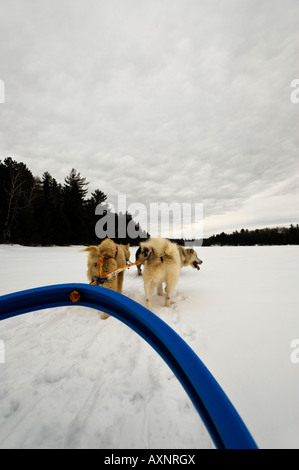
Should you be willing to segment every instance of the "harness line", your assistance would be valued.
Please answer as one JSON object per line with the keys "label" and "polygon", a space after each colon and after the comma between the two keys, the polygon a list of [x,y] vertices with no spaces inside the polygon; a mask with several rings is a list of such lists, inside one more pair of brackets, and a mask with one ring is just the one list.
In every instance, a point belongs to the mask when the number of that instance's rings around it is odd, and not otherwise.
{"label": "harness line", "polygon": [[135,263],[130,263],[124,266],[119,267],[113,270],[106,273],[103,272],[103,268],[102,268],[104,260],[102,255],[99,259],[98,263],[99,267],[98,275],[94,275],[91,282],[89,283],[92,285],[96,285],[103,284],[108,281],[111,277],[119,273],[132,266],[136,266],[140,264],[143,264],[143,262],[137,260]]}

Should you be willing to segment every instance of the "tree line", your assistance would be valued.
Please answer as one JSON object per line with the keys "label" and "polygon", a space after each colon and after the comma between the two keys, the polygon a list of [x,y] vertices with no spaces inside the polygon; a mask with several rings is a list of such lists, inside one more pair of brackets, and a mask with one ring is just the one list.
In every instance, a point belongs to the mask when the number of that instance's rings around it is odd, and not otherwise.
{"label": "tree line", "polygon": [[[24,163],[16,161],[9,157],[0,162],[0,243],[15,243],[25,245],[40,245],[44,246],[82,244],[82,245],[99,244],[101,240],[95,235],[95,227],[100,217],[113,218],[115,229],[114,241],[122,243],[129,243],[133,245],[138,245],[140,241],[148,238],[148,233],[140,230],[137,238],[118,238],[118,223],[122,217],[122,222],[134,224],[131,214],[119,214],[111,212],[107,203],[107,195],[97,189],[87,198],[89,184],[76,169],[72,169],[69,174],[64,180],[64,184],[59,183],[47,171],[41,177],[34,177],[32,173]],[[95,215],[95,208],[102,203],[106,208],[101,217]],[[139,228],[136,223],[136,233]]]}
{"label": "tree line", "polygon": [[[88,183],[83,176],[73,168],[64,180],[64,184],[59,183],[46,171],[41,177],[35,177],[25,164],[8,157],[2,163],[0,159],[0,243],[15,243],[23,245],[42,245],[40,246],[83,244],[81,245],[99,244],[101,240],[96,236],[95,229],[96,225],[103,216],[106,221],[111,221],[115,231],[114,240],[119,243],[129,243],[133,246],[148,238],[149,234],[140,228],[134,221],[131,214],[114,213],[110,211],[107,202],[107,195],[97,188],[88,198]],[[288,228],[282,227],[251,230],[244,229],[228,234],[223,232],[200,241],[185,240],[181,239],[171,240],[184,246],[187,241],[191,244],[197,244],[205,246],[226,245],[238,245],[242,246],[259,245],[276,245],[299,244],[299,228],[298,224]],[[123,228],[124,224],[132,228],[132,223],[138,235],[135,239],[127,235],[133,231],[126,230],[126,237],[118,236],[118,226]],[[99,216],[94,213],[99,204],[107,209]]]}
{"label": "tree line", "polygon": [[223,246],[227,245],[234,246],[242,246],[265,245],[299,245],[299,228],[298,224],[294,225],[292,223],[289,228],[284,227],[268,228],[258,229],[254,230],[242,229],[239,231],[235,231],[231,234],[227,234],[223,232],[219,234],[211,236],[203,241],[203,246],[216,246],[214,245]]}

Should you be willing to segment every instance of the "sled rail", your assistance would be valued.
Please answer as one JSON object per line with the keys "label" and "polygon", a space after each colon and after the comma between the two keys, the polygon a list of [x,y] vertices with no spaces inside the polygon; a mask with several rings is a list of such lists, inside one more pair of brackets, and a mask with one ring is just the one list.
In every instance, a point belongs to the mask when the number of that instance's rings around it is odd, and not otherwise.
{"label": "sled rail", "polygon": [[38,310],[62,306],[82,306],[94,308],[113,316],[124,323],[145,339],[166,362],[183,386],[204,423],[216,447],[230,449],[257,449],[256,444],[240,416],[220,386],[203,363],[195,353],[180,336],[158,317],[141,305],[123,295],[103,287],[84,284],[58,284],[17,292],[0,297],[0,320]]}

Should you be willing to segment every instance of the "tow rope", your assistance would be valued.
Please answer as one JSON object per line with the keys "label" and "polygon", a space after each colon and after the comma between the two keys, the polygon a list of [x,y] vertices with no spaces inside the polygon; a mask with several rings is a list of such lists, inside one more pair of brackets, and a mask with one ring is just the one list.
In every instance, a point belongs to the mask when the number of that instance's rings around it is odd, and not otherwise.
{"label": "tow rope", "polygon": [[106,283],[112,277],[123,271],[128,268],[139,265],[144,263],[140,261],[136,261],[135,263],[130,263],[126,265],[115,269],[106,273],[103,272],[103,268],[102,267],[104,262],[103,257],[100,257],[98,262],[99,268],[98,275],[93,275],[92,277],[92,281],[89,283],[92,285],[100,285]]}

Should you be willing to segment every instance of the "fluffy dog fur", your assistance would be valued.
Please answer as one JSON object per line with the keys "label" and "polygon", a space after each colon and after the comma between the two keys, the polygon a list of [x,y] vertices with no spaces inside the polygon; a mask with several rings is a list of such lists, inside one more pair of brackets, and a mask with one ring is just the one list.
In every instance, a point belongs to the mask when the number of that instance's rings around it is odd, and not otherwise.
{"label": "fluffy dog fur", "polygon": [[178,246],[181,262],[181,267],[185,267],[190,266],[195,269],[199,270],[200,269],[199,265],[202,264],[203,260],[199,259],[197,254],[195,250],[191,248],[186,248],[182,246]]}
{"label": "fluffy dog fur", "polygon": [[[88,263],[87,276],[89,282],[92,282],[93,275],[98,275],[99,268],[98,263],[100,257],[103,257],[103,264],[102,268],[104,273],[111,271],[125,265],[130,256],[129,245],[125,245],[115,244],[113,240],[106,238],[108,239],[103,240],[101,244],[97,246],[89,246],[81,251],[88,251],[88,258],[87,265]],[[103,286],[121,293],[123,284],[124,272],[121,272],[110,278]],[[102,314],[102,318],[106,319],[110,316],[106,314]]]}
{"label": "fluffy dog fur", "polygon": [[130,244],[124,245],[120,244],[116,245],[121,248],[123,251],[127,262],[128,260],[129,262],[130,257],[130,253],[129,248]]}
{"label": "fluffy dog fur", "polygon": [[166,282],[166,296],[165,305],[170,306],[171,293],[172,293],[178,281],[181,265],[180,255],[177,245],[165,239],[160,238],[156,239],[152,238],[145,242],[140,243],[141,250],[139,256],[139,260],[144,262],[143,278],[144,282],[144,287],[146,299],[146,307],[151,310],[151,299],[155,287],[157,287],[159,295],[163,295],[162,283]]}
{"label": "fluffy dog fur", "polygon": [[[199,270],[201,268],[198,266],[204,262],[200,259],[199,259],[197,254],[195,250],[191,248],[186,248],[182,246],[178,245],[177,244],[179,252],[181,261],[181,267],[185,267],[190,266],[195,269]],[[141,248],[140,246],[136,252],[135,258],[136,262],[137,260],[142,261],[141,256]],[[137,267],[138,275],[142,275],[142,270],[141,265],[137,265]]]}

